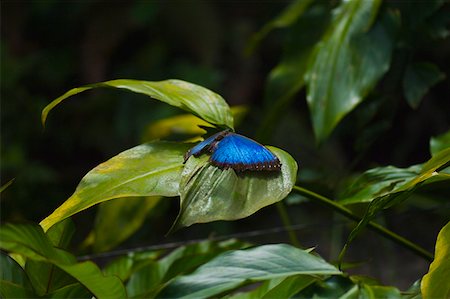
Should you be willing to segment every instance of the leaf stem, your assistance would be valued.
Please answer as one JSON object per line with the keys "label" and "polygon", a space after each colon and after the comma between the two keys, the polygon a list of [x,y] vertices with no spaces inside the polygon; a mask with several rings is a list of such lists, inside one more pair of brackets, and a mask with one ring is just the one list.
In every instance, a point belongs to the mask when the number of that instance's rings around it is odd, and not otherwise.
{"label": "leaf stem", "polygon": [[299,248],[303,248],[300,243],[295,232],[292,228],[292,225],[288,214],[286,210],[286,208],[283,202],[277,202],[276,206],[281,219],[283,223],[283,225],[287,232],[291,242],[293,245]]}
{"label": "leaf stem", "polygon": [[[406,248],[423,258],[430,262],[433,260],[433,254],[428,251],[420,246],[401,236],[374,222],[370,221],[367,225],[370,229],[378,233],[386,238],[391,240],[405,248]],[[306,189],[298,186],[294,186],[293,191],[306,197],[310,199],[318,201],[322,204],[326,206],[331,208],[337,212],[354,221],[357,222],[361,221],[361,217],[355,214],[351,211],[338,203],[334,201],[316,193]]]}

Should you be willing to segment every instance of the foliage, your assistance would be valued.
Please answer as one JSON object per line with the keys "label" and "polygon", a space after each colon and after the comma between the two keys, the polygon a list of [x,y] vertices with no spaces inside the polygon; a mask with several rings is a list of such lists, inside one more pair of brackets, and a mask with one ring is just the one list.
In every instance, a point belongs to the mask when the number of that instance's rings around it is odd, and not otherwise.
{"label": "foliage", "polygon": [[436,243],[435,258],[433,262],[431,263],[429,271],[423,278],[421,288],[423,298],[448,298],[450,295],[450,287],[448,284],[448,274],[450,270],[449,258],[450,256],[450,221],[442,229],[439,233]]}
{"label": "foliage", "polygon": [[[412,148],[405,140],[383,139],[389,128],[404,131],[399,114],[433,110],[436,118],[449,113],[427,98],[446,77],[446,70],[416,54],[430,43],[442,43],[447,35],[445,10],[442,1],[421,2],[345,1],[323,1],[295,0],[250,39],[246,49],[248,55],[256,55],[276,32],[284,37],[282,56],[268,74],[264,91],[264,107],[230,106],[221,95],[203,86],[178,79],[159,81],[120,79],[90,84],[71,89],[51,102],[42,110],[41,121],[45,125],[50,112],[69,98],[92,89],[123,90],[153,99],[153,107],[163,107],[146,117],[139,137],[143,143],[121,152],[90,170],[81,180],[72,195],[38,224],[32,223],[5,223],[0,229],[0,297],[5,298],[29,297],[44,298],[400,298],[445,298],[449,296],[448,275],[450,265],[448,215],[445,202],[449,195],[450,153],[448,121],[438,130],[431,126],[425,137],[430,154],[419,151],[419,157],[410,163],[381,162],[370,154],[371,146],[377,144],[394,153],[399,148]],[[337,239],[346,233],[333,226],[333,248],[325,260],[321,250],[299,248],[305,241],[290,230],[291,245],[282,243],[261,245],[230,239],[196,241],[181,245],[177,242],[174,251],[144,248],[132,250],[111,251],[134,238],[141,244],[150,242],[141,235],[144,227],[153,234],[157,217],[175,219],[169,233],[176,236],[181,228],[195,224],[244,219],[275,204],[286,230],[292,229],[290,217],[297,208],[306,209],[298,218],[301,224],[308,215],[307,205],[315,201],[357,223],[344,242]],[[395,214],[402,209],[415,209],[448,224],[440,230],[435,247],[435,256],[426,275],[407,290],[354,274],[358,269],[348,270],[343,256],[367,227],[431,263],[432,254],[415,239],[409,240],[389,230],[384,211]],[[256,133],[256,139],[264,143],[285,144],[289,150],[266,146],[281,162],[281,172],[237,172],[232,169],[221,169],[209,163],[209,154],[184,159],[185,153],[204,137],[224,129],[234,131],[238,126]],[[71,220],[93,211],[97,207],[94,221],[83,224],[90,230],[85,238]],[[214,85],[214,72],[198,68],[190,74],[194,78],[205,70],[205,85]],[[292,133],[276,134],[285,123],[302,122]],[[16,192],[14,178],[0,187],[1,195]],[[178,218],[167,208],[173,197],[180,198]],[[198,31],[213,30],[213,22],[196,27]],[[106,262],[96,262],[100,252],[111,255]],[[99,99],[99,107],[107,113],[112,106]],[[96,100],[81,102],[80,107],[95,107]],[[389,257],[383,257],[383,271],[389,271]],[[348,148],[355,154],[350,158],[339,154]],[[210,4],[200,2],[195,5],[207,11]],[[85,240],[74,250],[72,239],[75,235],[76,241]],[[94,130],[93,134],[102,142],[103,132]],[[170,16],[175,15],[178,8],[169,5]],[[181,9],[179,16],[188,17],[190,11]],[[299,196],[296,200],[282,201],[289,196]],[[424,224],[420,223],[432,237],[434,233]],[[420,123],[420,127],[428,127],[427,118]],[[309,114],[297,110],[304,105]],[[136,11],[153,11],[137,6]],[[153,17],[150,13],[135,20]],[[318,234],[314,234],[314,244],[318,244]],[[431,207],[438,211],[434,214],[426,209]]]}

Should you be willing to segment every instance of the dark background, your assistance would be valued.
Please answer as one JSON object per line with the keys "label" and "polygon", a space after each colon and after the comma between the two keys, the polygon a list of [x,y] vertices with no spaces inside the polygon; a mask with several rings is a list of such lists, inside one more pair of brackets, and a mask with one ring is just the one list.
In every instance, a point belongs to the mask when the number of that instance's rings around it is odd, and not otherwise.
{"label": "dark background", "polygon": [[[120,78],[140,79],[153,81],[176,78],[203,85],[222,95],[230,105],[246,105],[250,108],[247,117],[237,130],[253,138],[264,112],[264,87],[269,71],[279,62],[286,30],[276,30],[268,36],[252,56],[244,56],[244,49],[252,35],[281,11],[288,3],[281,1],[210,1],[134,1],[124,2],[90,1],[1,1],[1,185],[15,177],[14,184],[1,195],[1,221],[40,221],[71,195],[79,181],[90,169],[120,152],[141,143],[144,129],[154,121],[182,112],[170,106],[149,100],[143,96],[116,90],[94,90],[75,97],[51,112],[45,130],[40,123],[40,114],[43,107],[70,88],[90,83]],[[417,110],[413,110],[403,100],[386,107],[389,121],[384,130],[374,137],[362,156],[355,161],[359,131],[354,129],[353,122],[366,106],[362,105],[344,119],[327,143],[317,147],[313,137],[304,91],[297,95],[292,107],[274,125],[274,137],[267,142],[289,151],[298,162],[300,182],[325,195],[335,198],[338,194],[340,177],[380,165],[408,166],[426,161],[430,156],[428,147],[429,137],[448,131],[450,120],[449,82],[448,77],[428,93]],[[219,222],[185,229],[169,237],[164,237],[176,215],[178,206],[177,200],[169,199],[161,204],[144,225],[122,248],[207,237],[212,233],[221,235],[282,226],[275,207],[268,207],[244,220],[233,222]],[[372,233],[367,233],[350,248],[349,260],[364,261],[364,265],[353,272],[372,275],[386,283],[405,288],[427,271],[428,263]],[[326,259],[335,259],[352,225],[329,210],[300,198],[290,198],[291,202],[302,201],[288,207],[293,224],[306,224],[297,234],[304,246],[315,246]],[[432,251],[438,230],[448,220],[449,206],[429,204],[418,207],[412,199],[412,204],[391,210],[377,220]],[[433,62],[449,75],[449,38],[414,50],[418,58]],[[74,217],[78,232],[75,243],[81,241],[92,226],[95,207]],[[279,232],[245,240],[264,243],[288,242],[287,234]],[[381,81],[380,88],[388,83]]]}

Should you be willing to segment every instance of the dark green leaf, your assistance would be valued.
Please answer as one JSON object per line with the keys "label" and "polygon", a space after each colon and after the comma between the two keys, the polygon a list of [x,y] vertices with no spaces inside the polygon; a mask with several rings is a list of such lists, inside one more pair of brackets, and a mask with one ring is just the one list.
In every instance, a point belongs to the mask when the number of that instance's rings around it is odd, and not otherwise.
{"label": "dark green leaf", "polygon": [[[64,286],[75,282],[72,277],[51,263],[40,261],[36,261],[31,259],[26,262],[25,270],[37,294],[41,296],[52,292]],[[74,225],[70,218],[69,218],[51,227],[46,234],[53,246],[60,248],[67,248],[75,230]]]}
{"label": "dark green leaf", "polygon": [[68,217],[94,205],[114,198],[140,196],[178,196],[178,189],[181,172],[183,168],[183,155],[191,145],[187,144],[154,141],[138,146],[123,152],[98,166],[89,172],[82,180],[75,191],[75,193],[50,215],[41,222],[41,226],[46,230],[56,223]]}
{"label": "dark green leaf", "polygon": [[265,98],[271,103],[286,98],[291,97],[304,86],[304,76],[306,69],[308,59],[313,49],[313,47],[322,35],[329,18],[327,9],[322,6],[315,6],[308,10],[296,25],[290,29],[283,53],[283,56],[279,64],[270,72],[265,91]]}
{"label": "dark green leaf", "polygon": [[394,16],[386,13],[380,16],[374,24],[381,1],[375,1],[343,1],[334,13],[335,17],[323,39],[317,45],[311,57],[307,73],[305,78],[308,92],[307,99],[311,114],[315,135],[319,141],[324,140],[332,131],[342,118],[360,103],[381,77],[389,68],[393,46],[393,33],[395,25]]}
{"label": "dark green leaf", "polygon": [[450,266],[450,221],[440,231],[436,242],[435,257],[430,266],[429,271],[422,279],[421,288],[423,299],[434,298],[450,298],[450,286],[449,282]]}
{"label": "dark green leaf", "polygon": [[126,294],[125,289],[119,278],[112,276],[104,276],[96,265],[91,262],[87,262],[77,263],[75,257],[68,253],[54,246],[49,239],[44,233],[41,227],[36,225],[20,224],[17,225],[5,224],[0,231],[0,249],[25,256],[26,258],[42,262],[50,263],[67,273],[77,280],[83,285],[97,298],[125,298]]}
{"label": "dark green leaf", "polygon": [[19,264],[7,255],[1,252],[0,253],[0,298],[31,298],[36,296],[26,274]]}
{"label": "dark green leaf", "polygon": [[73,88],[46,106],[42,112],[42,123],[45,124],[46,119],[50,111],[61,102],[69,97],[90,89],[104,87],[124,89],[130,91],[146,95],[189,112],[212,124],[233,128],[233,118],[231,114],[229,106],[221,96],[203,87],[194,84],[179,80],[168,80],[156,82],[154,81],[145,81],[120,79],[92,84],[77,88]]}
{"label": "dark green leaf", "polygon": [[351,278],[335,276],[323,282],[319,282],[300,292],[301,293],[294,298],[309,298],[338,299],[336,298],[343,299],[385,299],[398,299],[402,298],[400,291],[394,287],[377,285],[370,281],[367,282],[357,277],[352,276]]}
{"label": "dark green leaf", "polygon": [[[344,247],[340,254],[340,260],[342,260],[348,246],[373,217],[380,211],[387,208],[400,203],[407,199],[412,192],[421,184],[427,180],[432,178],[438,175],[437,170],[447,165],[450,161],[450,147],[438,153],[423,165],[417,175],[403,182],[388,192],[374,198],[370,203],[364,216],[357,226],[352,230]],[[449,179],[446,174],[444,179]]]}
{"label": "dark green leaf", "polygon": [[262,124],[258,131],[258,136],[268,139],[273,129],[276,122],[283,117],[285,111],[293,99],[295,94],[304,86],[304,77],[306,70],[308,60],[315,45],[322,35],[329,21],[330,12],[326,5],[315,5],[306,11],[299,21],[289,29],[284,46],[282,59],[277,66],[271,70],[264,91],[266,113],[263,116]]}
{"label": "dark green leaf", "polygon": [[345,192],[341,197],[340,203],[345,205],[349,204],[370,202],[377,197],[386,195],[392,192],[395,188],[416,177],[420,173],[421,165],[415,165],[408,168],[397,168],[393,166],[380,167],[368,170],[356,179],[356,181],[346,188]]}
{"label": "dark green leaf", "polygon": [[199,266],[209,261],[224,251],[243,248],[247,244],[234,240],[219,242],[206,241],[185,246],[178,248],[157,262],[152,261],[144,264],[142,260],[134,264],[134,270],[127,285],[127,289],[129,296],[142,297],[148,297],[155,294],[169,281],[178,275],[183,274],[190,273]]}
{"label": "dark green leaf", "polygon": [[433,64],[427,63],[414,63],[407,67],[405,75],[403,79],[403,85],[404,95],[407,100],[408,104],[413,108],[417,108],[419,105],[421,100],[429,90],[432,86],[445,79],[445,74],[441,72],[437,66]]}
{"label": "dark green leaf", "polygon": [[203,265],[190,275],[178,277],[165,288],[159,296],[165,298],[205,298],[214,296],[237,287],[245,283],[251,282],[271,280],[277,278],[285,278],[296,275],[324,275],[341,274],[337,269],[320,258],[303,250],[284,244],[278,244],[274,245],[267,245],[245,250],[238,250],[225,253],[217,257],[208,263]]}
{"label": "dark green leaf", "polygon": [[84,287],[79,283],[72,283],[74,284],[67,285],[58,289],[51,293],[47,295],[46,294],[46,298],[78,298],[76,299],[84,298],[88,299],[92,298],[92,294]]}
{"label": "dark green leaf", "polygon": [[450,130],[436,137],[432,137],[430,140],[430,151],[432,155],[434,155],[443,150],[450,147]]}
{"label": "dark green leaf", "polygon": [[143,252],[132,252],[124,256],[119,257],[108,264],[102,271],[107,275],[113,275],[119,277],[123,281],[127,281],[132,274],[138,269],[143,267],[149,264],[153,264],[156,260],[162,253],[162,251],[145,251]]}
{"label": "dark green leaf", "polygon": [[293,158],[286,152],[274,147],[268,147],[280,160],[282,164],[281,172],[248,172],[237,174],[233,169],[223,170],[208,163],[209,156],[205,155],[198,158],[191,157],[186,163],[180,184],[181,207],[180,212],[175,224],[174,228],[189,226],[195,223],[204,223],[219,220],[232,220],[244,218],[264,207],[279,201],[286,197],[290,192],[296,180],[297,164]]}
{"label": "dark green leaf", "polygon": [[303,13],[308,7],[311,4],[312,0],[294,0],[289,6],[284,9],[280,15],[279,15],[273,20],[265,25],[260,31],[253,35],[248,45],[247,46],[246,51],[248,54],[252,53],[264,37],[273,30],[279,28],[283,28],[288,27],[294,23]]}
{"label": "dark green leaf", "polygon": [[318,277],[309,276],[301,275],[297,275],[284,278],[278,278],[274,279],[264,282],[261,286],[256,289],[249,292],[236,294],[229,297],[231,299],[260,299],[283,298],[290,298],[297,293],[319,279]]}

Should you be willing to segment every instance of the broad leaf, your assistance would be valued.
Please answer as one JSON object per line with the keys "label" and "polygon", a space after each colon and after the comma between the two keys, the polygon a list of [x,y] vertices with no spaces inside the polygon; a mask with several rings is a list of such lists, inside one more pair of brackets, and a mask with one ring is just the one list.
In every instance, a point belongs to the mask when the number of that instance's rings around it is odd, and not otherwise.
{"label": "broad leaf", "polygon": [[146,95],[152,98],[182,109],[191,113],[212,124],[230,128],[234,128],[233,121],[229,106],[221,96],[201,86],[179,80],[149,81],[119,79],[92,84],[77,88],[73,88],[46,106],[42,112],[42,123],[45,124],[46,119],[50,111],[61,102],[69,97],[90,89],[104,87],[124,89],[130,91]]}
{"label": "broad leaf", "polygon": [[96,215],[94,228],[88,239],[92,241],[93,250],[96,252],[105,251],[115,247],[124,241],[140,228],[149,214],[156,206],[163,197],[154,196],[152,197],[129,197],[117,199],[113,201],[108,201],[100,204]]}
{"label": "broad leaf", "polygon": [[79,283],[72,283],[74,284],[67,285],[58,289],[47,295],[46,294],[46,298],[76,298],[78,299],[83,298],[90,299],[93,297],[92,296],[88,290]]}
{"label": "broad leaf", "polygon": [[430,151],[432,155],[434,155],[443,150],[447,148],[450,148],[450,130],[436,137],[432,137],[430,140]]}
{"label": "broad leaf", "polygon": [[334,276],[324,282],[318,282],[296,295],[295,298],[303,298],[344,299],[354,298],[367,299],[378,299],[383,298],[398,299],[403,298],[399,290],[394,287],[377,285],[372,282],[367,282],[357,277],[353,276],[348,278],[344,277]]}
{"label": "broad leaf", "polygon": [[340,196],[342,199],[338,201],[343,205],[358,203],[367,203],[378,197],[390,194],[395,188],[416,177],[420,173],[421,167],[420,165],[415,165],[408,168],[397,168],[393,166],[380,167],[368,170],[360,176],[349,186],[345,189],[345,193]]}
{"label": "broad leaf", "polygon": [[[420,184],[437,175],[436,171],[450,163],[450,147],[436,154],[428,161],[422,165],[421,169],[417,175],[400,184],[387,193],[374,198],[370,203],[363,218],[351,232],[345,245],[340,254],[340,260],[342,260],[348,246],[373,217],[380,211],[387,208],[400,203],[407,199],[411,192],[413,192]],[[448,180],[448,175],[444,177]]]}
{"label": "broad leaf", "polygon": [[414,63],[407,67],[405,75],[403,79],[403,87],[404,95],[409,105],[413,108],[417,108],[419,105],[422,99],[432,86],[445,79],[445,74],[441,72],[437,66],[433,64],[427,63]]}
{"label": "broad leaf", "polygon": [[311,4],[312,0],[295,0],[287,7],[273,20],[265,25],[260,31],[253,35],[248,45],[247,46],[246,51],[248,54],[252,53],[264,37],[273,30],[279,28],[284,28],[289,26],[293,24],[303,13],[308,7]]}
{"label": "broad leaf", "polygon": [[429,272],[422,278],[421,289],[422,295],[424,299],[433,298],[450,298],[450,286],[449,282],[450,268],[450,221],[440,231],[437,238],[434,261],[430,264]]}
{"label": "broad leaf", "polygon": [[233,169],[223,170],[210,164],[208,155],[204,155],[198,158],[191,157],[186,163],[180,184],[181,209],[173,229],[185,226],[189,226],[195,223],[204,223],[219,220],[232,220],[244,218],[264,207],[279,201],[288,195],[296,181],[297,165],[294,159],[286,152],[274,147],[268,147],[279,158],[282,164],[281,172],[246,172],[237,174]]}
{"label": "broad leaf", "polygon": [[10,257],[0,251],[0,298],[31,298],[36,296],[26,274],[19,264]]}
{"label": "broad leaf", "polygon": [[305,78],[307,83],[307,100],[311,114],[314,131],[318,141],[324,140],[332,131],[341,119],[360,103],[381,77],[389,68],[393,46],[392,32],[394,25],[393,16],[386,13],[380,16],[374,24],[381,1],[375,0],[373,1],[343,1],[334,13],[335,18],[331,23],[327,32],[321,42],[317,44],[314,53],[311,58],[307,73]]}
{"label": "broad leaf", "polygon": [[286,278],[282,277],[273,279],[265,282],[259,287],[251,291],[244,293],[239,293],[235,295],[230,296],[229,298],[234,299],[260,299],[283,298],[290,298],[297,293],[308,286],[321,279],[317,277],[301,275],[296,275],[294,276],[290,276]]}
{"label": "broad leaf", "polygon": [[113,275],[119,277],[123,282],[127,281],[132,274],[138,269],[143,267],[149,264],[153,264],[156,260],[163,252],[162,250],[154,250],[156,251],[131,252],[126,255],[118,257],[111,262],[106,265],[102,272],[108,275]]}
{"label": "broad leaf", "polygon": [[288,277],[301,274],[304,275],[324,275],[341,274],[336,268],[315,255],[286,244],[278,244],[274,245],[267,245],[245,250],[238,250],[225,253],[217,257],[208,263],[203,265],[190,275],[182,276],[176,279],[167,286],[159,296],[163,298],[207,298],[235,288],[245,283],[261,281],[265,281],[277,278]]}
{"label": "broad leaf", "polygon": [[91,262],[87,262],[77,263],[75,257],[68,253],[54,246],[49,239],[44,233],[41,227],[34,225],[21,224],[17,225],[8,224],[3,226],[0,232],[0,249],[19,254],[36,261],[51,263],[73,277],[83,285],[97,298],[125,298],[126,294],[125,289],[119,278],[112,276],[104,276],[96,265]]}
{"label": "broad leaf", "polygon": [[220,242],[206,241],[185,246],[180,247],[158,261],[144,264],[142,261],[134,264],[136,271],[133,272],[127,285],[127,290],[130,297],[151,297],[157,293],[168,281],[181,274],[190,273],[199,266],[209,261],[218,255],[228,250],[244,248],[247,244],[234,240]]}
{"label": "broad leaf", "polygon": [[[26,263],[25,270],[37,294],[41,296],[51,293],[69,284],[72,284],[76,282],[74,278],[55,266],[53,263],[46,262],[29,259]],[[74,225],[70,218],[68,218],[49,229],[46,234],[52,245],[58,248],[67,248],[71,240],[73,234],[75,230]]]}
{"label": "broad leaf", "polygon": [[68,217],[99,203],[115,198],[139,196],[178,196],[178,189],[181,172],[183,168],[183,155],[191,145],[187,144],[164,142],[150,142],[125,151],[98,166],[92,170],[83,178],[72,196],[39,224],[46,230],[56,223]]}

